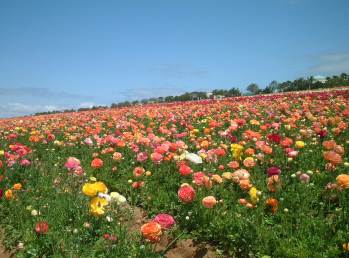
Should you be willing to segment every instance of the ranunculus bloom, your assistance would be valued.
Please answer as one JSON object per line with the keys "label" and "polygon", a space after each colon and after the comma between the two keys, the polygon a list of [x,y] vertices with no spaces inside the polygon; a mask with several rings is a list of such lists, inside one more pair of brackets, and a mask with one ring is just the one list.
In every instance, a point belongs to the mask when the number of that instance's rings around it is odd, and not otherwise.
{"label": "ranunculus bloom", "polygon": [[20,165],[24,167],[26,167],[30,165],[32,163],[28,160],[26,159],[22,159],[24,160],[21,160]]}
{"label": "ranunculus bloom", "polygon": [[92,215],[96,216],[100,216],[104,214],[105,212],[105,206],[107,206],[109,204],[107,200],[105,198],[95,197],[90,201],[90,210]]}
{"label": "ranunculus bloom", "polygon": [[67,161],[64,166],[69,170],[73,170],[79,166],[80,166],[80,160],[77,160],[79,159],[73,157],[69,157],[67,160]]}
{"label": "ranunculus bloom", "polygon": [[94,197],[95,196],[99,193],[106,193],[108,192],[108,188],[106,186],[103,182],[96,182],[94,183],[85,183],[82,190],[85,195],[90,197]]}
{"label": "ranunculus bloom", "polygon": [[143,237],[147,240],[154,243],[160,241],[160,236],[161,238],[162,232],[161,225],[158,223],[154,221],[151,221],[141,226],[141,230],[140,230]]}
{"label": "ranunculus bloom", "polygon": [[270,167],[270,169],[269,167],[267,171],[268,177],[270,177],[276,175],[280,175],[281,171],[281,169],[277,167]]}
{"label": "ranunculus bloom", "polygon": [[122,159],[122,153],[118,152],[114,152],[112,158],[114,159],[112,160],[118,161]]}
{"label": "ranunculus bloom", "polygon": [[295,147],[298,148],[304,148],[305,144],[303,141],[296,141],[295,143]]}
{"label": "ranunculus bloom", "polygon": [[206,196],[208,197],[204,197],[202,200],[202,203],[204,207],[209,208],[213,208],[217,203],[217,201],[214,196]]}
{"label": "ranunculus bloom", "polygon": [[174,220],[173,216],[172,216],[168,214],[159,214],[155,216],[154,221],[161,225],[162,229],[169,229],[175,224],[175,220]]}
{"label": "ranunculus bloom", "polygon": [[142,176],[145,171],[146,170],[142,167],[135,167],[133,171],[133,175],[136,177],[138,177]]}
{"label": "ranunculus bloom", "polygon": [[148,154],[145,152],[141,152],[137,154],[137,161],[139,162],[143,162],[147,160],[148,158]]}
{"label": "ranunculus bloom", "polygon": [[37,234],[45,234],[47,233],[49,229],[49,225],[48,222],[44,221],[39,221],[41,222],[37,222],[35,226],[35,230]]}
{"label": "ranunculus bloom", "polygon": [[309,183],[310,179],[310,176],[307,174],[304,173],[300,175],[299,178],[302,183]]}
{"label": "ranunculus bloom", "polygon": [[193,174],[193,179],[195,180],[193,180],[196,185],[204,185],[204,177],[206,175],[202,172],[197,172]]}
{"label": "ranunculus bloom", "polygon": [[276,212],[278,208],[278,202],[279,204],[278,200],[277,200],[274,198],[268,198],[266,201],[266,205],[270,207],[272,212],[272,213],[276,213]]}
{"label": "ranunculus bloom", "polygon": [[11,189],[9,189],[5,191],[5,197],[7,200],[11,200],[13,197],[13,193]]}
{"label": "ranunculus bloom", "polygon": [[274,192],[275,192],[277,187],[281,185],[280,179],[278,175],[275,175],[268,177],[267,182],[267,186],[269,190],[269,191]]}
{"label": "ranunculus bloom", "polygon": [[325,160],[329,161],[331,164],[336,165],[342,163],[342,157],[337,153],[333,151],[325,151],[323,154]]}
{"label": "ranunculus bloom", "polygon": [[253,157],[248,157],[246,158],[245,158],[243,162],[244,166],[248,168],[253,167],[256,165],[255,161]]}
{"label": "ranunculus bloom", "polygon": [[347,174],[341,174],[337,176],[336,181],[337,185],[341,188],[343,189],[345,188],[349,188],[349,175]]}
{"label": "ranunculus bloom", "polygon": [[183,184],[178,191],[178,196],[181,202],[186,203],[191,203],[194,199],[196,195],[196,193],[193,187],[188,184]]}
{"label": "ranunculus bloom", "polygon": [[161,153],[155,152],[151,154],[151,158],[154,163],[156,164],[160,164],[163,159],[163,155],[159,154]]}
{"label": "ranunculus bloom", "polygon": [[186,176],[191,174],[192,173],[192,169],[188,166],[184,164],[182,164],[179,169],[179,171],[182,176]]}
{"label": "ranunculus bloom", "polygon": [[103,160],[102,160],[99,158],[94,158],[91,163],[91,167],[95,169],[98,169],[102,167],[103,165]]}
{"label": "ranunculus bloom", "polygon": [[13,185],[13,189],[16,190],[21,190],[22,188],[22,184],[21,183],[17,183]]}

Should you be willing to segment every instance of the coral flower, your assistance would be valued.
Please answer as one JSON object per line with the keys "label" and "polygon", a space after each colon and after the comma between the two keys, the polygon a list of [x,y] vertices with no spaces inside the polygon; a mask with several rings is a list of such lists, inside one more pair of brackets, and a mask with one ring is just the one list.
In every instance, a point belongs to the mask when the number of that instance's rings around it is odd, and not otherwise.
{"label": "coral flower", "polygon": [[245,167],[250,168],[255,166],[256,164],[254,158],[250,157],[248,157],[244,159],[243,163]]}
{"label": "coral flower", "polygon": [[163,159],[163,155],[159,154],[161,153],[155,152],[151,154],[151,158],[154,163],[156,164],[160,164]]}
{"label": "coral flower", "polygon": [[39,221],[41,222],[37,222],[35,226],[35,230],[37,234],[46,234],[48,232],[49,228],[49,224],[45,221]]}
{"label": "coral flower", "polygon": [[341,174],[337,176],[336,181],[337,185],[342,189],[344,189],[349,188],[349,175],[347,174]]}
{"label": "coral flower", "polygon": [[213,208],[217,203],[217,201],[214,196],[206,196],[208,197],[204,197],[202,200],[202,203],[205,208]]}
{"label": "coral flower", "polygon": [[178,191],[178,196],[181,202],[186,203],[191,203],[194,199],[196,197],[196,193],[193,187],[188,184],[183,184]]}
{"label": "coral flower", "polygon": [[186,176],[191,174],[192,173],[192,169],[188,166],[184,164],[182,164],[179,169],[179,171],[182,176]]}
{"label": "coral flower", "polygon": [[135,167],[133,171],[133,175],[136,177],[138,177],[142,176],[145,171],[146,170],[142,167]]}
{"label": "coral flower", "polygon": [[193,174],[193,182],[197,185],[204,185],[204,177],[206,175],[202,172],[197,172]]}
{"label": "coral flower", "polygon": [[340,155],[337,153],[333,151],[325,151],[323,154],[325,160],[329,161],[331,164],[336,165],[342,163],[342,159]]}
{"label": "coral flower", "polygon": [[94,158],[91,163],[91,167],[95,169],[98,169],[102,167],[103,165],[103,160],[102,160],[99,158]]}
{"label": "coral flower", "polygon": [[162,232],[161,225],[158,223],[154,221],[152,221],[142,225],[140,230],[143,237],[147,240],[153,243],[161,241],[160,240],[160,236],[161,238]]}
{"label": "coral flower", "polygon": [[164,229],[168,229],[172,228],[175,223],[174,217],[168,214],[159,214],[155,216],[154,221],[161,225],[161,228]]}

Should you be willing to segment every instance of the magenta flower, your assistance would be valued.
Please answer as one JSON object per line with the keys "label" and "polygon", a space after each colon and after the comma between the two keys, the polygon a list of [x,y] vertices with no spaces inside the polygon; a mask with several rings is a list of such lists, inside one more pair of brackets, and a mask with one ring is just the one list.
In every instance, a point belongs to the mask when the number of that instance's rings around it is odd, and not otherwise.
{"label": "magenta flower", "polygon": [[170,229],[175,224],[175,220],[174,220],[173,216],[172,216],[168,214],[158,214],[154,219],[154,221],[161,225],[162,228],[165,229]]}

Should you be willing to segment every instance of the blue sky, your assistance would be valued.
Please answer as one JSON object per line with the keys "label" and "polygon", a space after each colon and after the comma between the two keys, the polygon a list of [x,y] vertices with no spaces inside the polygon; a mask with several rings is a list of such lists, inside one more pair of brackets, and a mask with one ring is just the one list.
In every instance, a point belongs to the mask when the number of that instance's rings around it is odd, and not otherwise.
{"label": "blue sky", "polygon": [[55,109],[86,107],[92,105],[109,105],[113,102],[179,94],[187,91],[237,87],[243,90],[252,81],[263,87],[274,79],[280,81],[311,75],[330,75],[349,71],[349,24],[348,20],[349,0],[243,0],[239,1],[225,0],[176,0],[102,1],[76,0],[36,1],[0,0],[0,117],[16,116]]}

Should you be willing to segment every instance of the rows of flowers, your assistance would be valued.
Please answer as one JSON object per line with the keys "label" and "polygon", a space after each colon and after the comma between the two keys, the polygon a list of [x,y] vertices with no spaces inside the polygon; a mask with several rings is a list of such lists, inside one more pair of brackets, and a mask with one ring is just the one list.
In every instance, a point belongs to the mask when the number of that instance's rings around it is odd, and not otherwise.
{"label": "rows of flowers", "polygon": [[[210,101],[158,104],[106,110],[100,110],[0,120],[0,222],[5,246],[16,250],[17,257],[162,257],[182,239],[188,238],[208,243],[216,248],[217,256],[235,257],[338,257],[349,252],[349,128],[349,90],[337,91],[333,91],[264,96],[244,97],[219,101]],[[132,221],[134,207],[140,207],[144,214],[141,221]],[[154,247],[165,237],[171,239],[161,251]]]}

